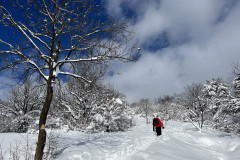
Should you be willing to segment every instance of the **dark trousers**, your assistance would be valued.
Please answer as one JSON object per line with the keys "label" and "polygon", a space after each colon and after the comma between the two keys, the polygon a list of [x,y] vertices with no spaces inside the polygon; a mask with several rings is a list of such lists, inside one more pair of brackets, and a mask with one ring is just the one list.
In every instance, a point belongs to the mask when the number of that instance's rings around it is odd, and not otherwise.
{"label": "dark trousers", "polygon": [[160,126],[161,127],[156,127],[157,136],[161,135],[162,133],[162,127]]}

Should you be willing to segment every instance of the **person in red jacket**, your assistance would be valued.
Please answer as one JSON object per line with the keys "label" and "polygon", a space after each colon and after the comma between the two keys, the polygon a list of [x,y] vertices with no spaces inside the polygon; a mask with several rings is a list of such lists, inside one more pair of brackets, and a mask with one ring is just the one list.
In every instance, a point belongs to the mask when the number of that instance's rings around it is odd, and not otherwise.
{"label": "person in red jacket", "polygon": [[153,119],[153,129],[154,127],[158,137],[160,135],[162,134],[162,126],[164,130],[164,128],[163,123],[161,121],[158,117],[157,115],[157,117]]}

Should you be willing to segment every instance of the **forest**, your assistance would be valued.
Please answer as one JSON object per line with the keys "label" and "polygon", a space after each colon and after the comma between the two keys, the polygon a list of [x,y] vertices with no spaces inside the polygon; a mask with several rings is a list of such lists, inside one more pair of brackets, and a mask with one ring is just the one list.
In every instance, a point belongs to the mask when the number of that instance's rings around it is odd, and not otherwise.
{"label": "forest", "polygon": [[[215,68],[220,75],[222,64],[225,65],[225,57],[238,57],[239,44],[233,46],[232,35],[237,43],[239,35],[223,31],[227,25],[235,26],[226,29],[230,32],[236,28],[238,34],[239,27],[235,25],[237,12],[234,7],[235,1],[209,4],[202,2],[198,5],[185,2],[186,8],[177,9],[179,6],[172,2],[152,1],[141,3],[140,0],[129,2],[125,0],[113,1],[85,0],[18,0],[12,1],[0,0],[0,86],[7,85],[1,93],[0,102],[0,133],[31,133],[38,135],[34,159],[41,160],[44,156],[44,150],[49,135],[48,130],[69,132],[74,131],[93,135],[99,133],[119,133],[119,131],[127,131],[136,125],[135,117],[140,116],[146,119],[146,124],[151,124],[152,117],[158,114],[163,121],[171,121],[190,122],[199,132],[206,126],[228,133],[240,135],[240,68],[237,64],[233,66],[231,77],[214,77],[202,83],[202,79],[197,79],[198,73],[202,72],[207,74],[200,74],[201,78],[209,77],[211,71],[203,70],[193,70],[201,68],[203,64],[196,64],[200,62],[205,62],[205,68]],[[155,88],[156,82],[160,81],[161,77],[165,77],[164,82],[158,89],[164,88],[166,93],[173,92],[164,96],[159,90],[159,97],[154,99],[140,97],[139,102],[129,103],[127,95],[122,94],[117,87],[106,82],[106,78],[119,78],[117,82],[123,82],[123,80],[115,75],[124,75],[131,80],[125,80],[122,88],[131,88],[136,95],[139,87],[148,87],[152,81],[151,87]],[[186,86],[181,85],[182,93],[173,93],[174,86],[171,81],[176,78]],[[207,5],[211,16],[202,15],[201,7],[205,9]],[[136,81],[148,78],[144,82],[135,86]],[[220,63],[213,67],[213,60]],[[231,58],[226,63],[234,63]],[[166,91],[165,86],[172,88]],[[195,18],[190,15],[200,15]],[[222,56],[218,62],[218,55]],[[167,84],[168,78],[172,80]],[[228,79],[227,83],[222,79]],[[225,55],[232,53],[233,56]],[[193,8],[187,6],[192,4]],[[229,34],[231,38],[226,38]],[[141,88],[142,93],[145,89]]]}
{"label": "forest", "polygon": [[[134,125],[134,116],[139,114],[146,118],[146,122],[150,123],[153,116],[157,113],[165,120],[185,121],[192,122],[197,129],[201,130],[203,126],[209,126],[215,129],[230,133],[240,134],[240,76],[234,68],[235,78],[233,78],[232,85],[228,85],[220,78],[207,80],[205,84],[197,83],[193,83],[184,87],[184,91],[180,94],[166,95],[153,100],[144,98],[137,102],[130,104],[127,101],[125,96],[109,85],[104,84],[100,79],[94,86],[90,86],[78,80],[73,78],[63,83],[59,82],[56,86],[53,101],[46,125],[47,128],[69,131],[71,130],[83,132],[91,132],[91,133],[103,131],[110,132],[123,131]],[[33,133],[37,131],[38,121],[40,111],[45,95],[44,86],[35,85],[33,81],[29,80],[22,84],[15,86],[6,94],[7,98],[1,100],[1,132],[24,132]]]}

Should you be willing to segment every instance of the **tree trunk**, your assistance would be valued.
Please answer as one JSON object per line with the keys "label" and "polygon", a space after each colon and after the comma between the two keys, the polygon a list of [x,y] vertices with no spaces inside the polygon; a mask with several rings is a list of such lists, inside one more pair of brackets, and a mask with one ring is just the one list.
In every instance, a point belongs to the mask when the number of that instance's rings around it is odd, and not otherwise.
{"label": "tree trunk", "polygon": [[47,84],[47,93],[45,101],[41,112],[39,124],[39,129],[38,140],[35,155],[34,160],[42,160],[44,147],[45,147],[46,137],[46,135],[45,126],[48,113],[51,103],[53,95],[53,89],[51,85],[52,82],[49,80]]}
{"label": "tree trunk", "polygon": [[201,111],[201,124],[200,128],[202,129],[204,120],[203,113],[203,111]]}
{"label": "tree trunk", "polygon": [[38,139],[37,146],[35,154],[34,160],[42,160],[43,156],[43,151],[45,146],[46,138],[46,132],[44,128],[43,129],[39,129]]}

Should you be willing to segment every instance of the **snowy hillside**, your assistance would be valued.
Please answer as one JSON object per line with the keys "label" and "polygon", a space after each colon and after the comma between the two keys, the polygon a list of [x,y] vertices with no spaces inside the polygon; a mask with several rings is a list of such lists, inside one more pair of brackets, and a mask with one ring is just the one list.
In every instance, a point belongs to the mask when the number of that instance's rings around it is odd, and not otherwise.
{"label": "snowy hillside", "polygon": [[[165,126],[162,136],[156,137],[153,132],[151,124],[146,124],[144,118],[136,118],[137,125],[126,132],[110,133],[85,134],[77,132],[67,132],[69,133],[58,132],[59,138],[58,155],[56,159],[61,160],[136,160],[134,159],[143,160],[157,160],[161,159],[168,160],[201,160],[205,159],[210,160],[240,160],[240,138],[231,134],[228,134],[207,128],[203,129],[202,133],[200,133],[189,123],[183,123],[170,121],[164,122]],[[24,137],[27,134],[14,134],[0,134],[0,140],[3,152],[8,151],[9,143],[13,145],[16,140],[24,142]],[[30,143],[34,144],[34,140],[36,139],[36,135],[29,135]]]}

